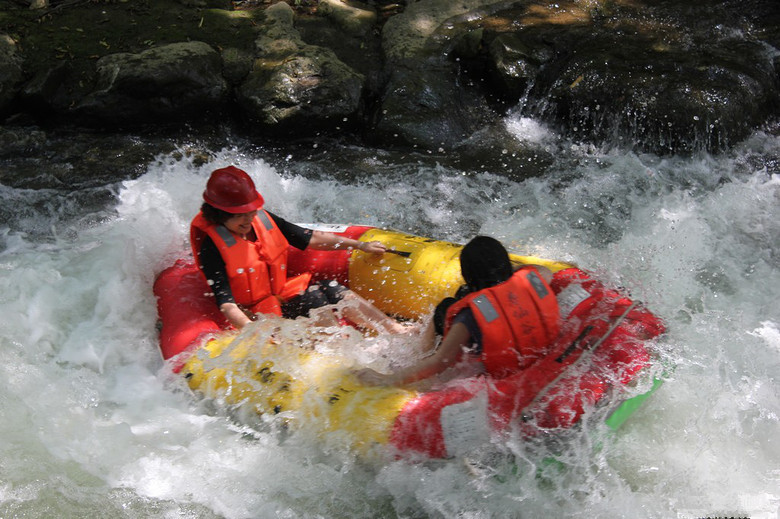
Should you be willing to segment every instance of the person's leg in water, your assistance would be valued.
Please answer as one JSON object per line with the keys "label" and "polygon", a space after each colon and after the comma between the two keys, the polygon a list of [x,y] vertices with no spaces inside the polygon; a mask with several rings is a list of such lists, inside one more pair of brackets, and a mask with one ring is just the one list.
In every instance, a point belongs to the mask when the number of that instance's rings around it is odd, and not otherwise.
{"label": "person's leg in water", "polygon": [[[359,327],[387,333],[407,333],[411,328],[392,319],[362,297],[335,281],[325,280],[313,284],[302,294],[283,305],[283,315],[288,318],[294,318],[302,315],[309,316],[313,310],[344,301],[339,307],[333,307],[344,317]],[[316,326],[330,326],[338,324],[337,316],[331,311],[315,312]]]}
{"label": "person's leg in water", "polygon": [[[339,325],[339,321],[332,308],[324,308],[331,305],[342,298],[333,293],[329,299],[328,295],[328,291],[323,287],[329,283],[335,283],[335,286],[341,287],[336,282],[322,281],[311,285],[301,294],[282,304],[282,316],[289,319],[294,319],[301,316],[312,317],[316,326],[326,327]],[[331,301],[334,297],[336,297],[335,301]],[[323,308],[323,311],[315,311]]]}
{"label": "person's leg in water", "polygon": [[416,327],[403,324],[388,316],[368,301],[353,291],[347,290],[343,296],[344,303],[339,306],[340,313],[346,318],[359,327],[372,329],[378,332],[384,332],[392,334],[397,334],[408,333],[417,329]]}

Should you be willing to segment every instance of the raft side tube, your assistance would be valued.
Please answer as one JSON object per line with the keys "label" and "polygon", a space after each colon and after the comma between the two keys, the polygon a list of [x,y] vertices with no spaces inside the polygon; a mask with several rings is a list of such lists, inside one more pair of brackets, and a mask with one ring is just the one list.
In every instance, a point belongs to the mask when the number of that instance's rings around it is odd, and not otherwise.
{"label": "raft side tube", "polygon": [[158,316],[162,326],[160,333],[160,347],[163,358],[167,360],[198,344],[204,336],[221,331],[228,326],[228,322],[219,310],[214,302],[211,290],[194,263],[179,259],[173,266],[162,271],[155,281],[153,291],[157,298]]}

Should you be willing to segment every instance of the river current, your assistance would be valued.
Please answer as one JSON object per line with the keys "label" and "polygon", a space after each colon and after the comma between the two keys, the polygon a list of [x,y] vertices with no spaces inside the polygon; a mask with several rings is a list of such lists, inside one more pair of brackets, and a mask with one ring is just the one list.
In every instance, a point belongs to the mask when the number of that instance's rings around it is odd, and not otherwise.
{"label": "river current", "polygon": [[[310,160],[229,142],[209,150],[214,159],[205,166],[185,153],[187,145],[141,165],[140,176],[77,191],[0,186],[0,205],[9,217],[0,227],[0,517],[328,518],[403,517],[658,517],[742,516],[777,519],[780,508],[780,309],[780,137],[758,132],[725,154],[663,157],[613,148],[608,150],[572,144],[529,119],[506,120],[516,137],[546,147],[556,159],[544,177],[518,181],[493,171],[464,171],[415,156],[334,147]],[[188,227],[211,169],[232,163],[250,172],[266,201],[266,207],[292,221],[371,224],[462,243],[479,233],[495,236],[516,252],[570,261],[629,291],[666,321],[669,332],[655,344],[667,368],[664,383],[616,434],[595,428],[562,448],[566,466],[541,477],[522,466],[523,444],[503,446],[517,457],[473,470],[460,459],[423,463],[394,458],[380,464],[367,463],[338,446],[245,423],[216,404],[194,397],[161,360],[157,344],[156,305],[151,286],[156,274],[186,252]],[[348,168],[342,157],[356,157]]]}

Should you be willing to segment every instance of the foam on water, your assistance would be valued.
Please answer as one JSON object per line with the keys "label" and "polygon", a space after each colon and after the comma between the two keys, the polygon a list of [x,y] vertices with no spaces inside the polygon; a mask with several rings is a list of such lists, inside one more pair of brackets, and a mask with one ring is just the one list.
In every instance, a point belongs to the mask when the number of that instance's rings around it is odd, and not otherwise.
{"label": "foam on water", "polygon": [[[590,150],[561,144],[559,164],[546,178],[516,182],[488,173],[464,175],[461,171],[404,164],[401,172],[346,183],[324,175],[307,178],[271,168],[263,158],[235,148],[215,151],[215,163],[203,166],[166,156],[149,165],[145,175],[116,187],[117,205],[78,213],[71,194],[47,193],[53,202],[0,230],[0,377],[0,516],[243,517],[555,517],[663,517],[735,514],[776,518],[780,501],[780,447],[776,441],[780,409],[776,378],[780,362],[780,315],[776,304],[780,282],[780,177],[750,164],[780,153],[779,139],[759,133],[729,156],[672,158]],[[460,459],[425,464],[393,459],[381,465],[365,463],[334,441],[321,444],[304,435],[283,435],[273,426],[250,427],[220,406],[195,398],[162,362],[157,348],[155,302],[151,289],[155,274],[187,251],[188,221],[196,211],[210,169],[230,162],[250,171],[271,210],[293,221],[374,224],[465,243],[475,233],[492,234],[516,250],[574,262],[629,290],[667,321],[670,331],[657,345],[669,371],[666,382],[615,436],[593,423],[589,434],[577,435],[559,454],[563,467],[538,465],[533,446],[513,441],[496,449],[514,455],[469,468]],[[4,202],[22,206],[42,193],[1,187]],[[367,343],[352,358],[388,352],[388,344]]]}

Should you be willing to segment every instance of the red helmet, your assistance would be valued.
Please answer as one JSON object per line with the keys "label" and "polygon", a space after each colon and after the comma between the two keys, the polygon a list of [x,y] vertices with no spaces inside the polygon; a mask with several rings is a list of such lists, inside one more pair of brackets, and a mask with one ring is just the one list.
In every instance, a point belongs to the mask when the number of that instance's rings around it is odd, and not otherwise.
{"label": "red helmet", "polygon": [[204,201],[210,205],[223,211],[234,214],[251,212],[262,207],[264,203],[262,196],[258,193],[252,180],[246,172],[234,166],[230,166],[213,171],[207,183],[206,189],[203,194]]}

